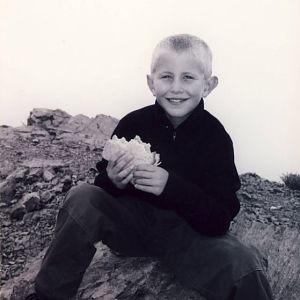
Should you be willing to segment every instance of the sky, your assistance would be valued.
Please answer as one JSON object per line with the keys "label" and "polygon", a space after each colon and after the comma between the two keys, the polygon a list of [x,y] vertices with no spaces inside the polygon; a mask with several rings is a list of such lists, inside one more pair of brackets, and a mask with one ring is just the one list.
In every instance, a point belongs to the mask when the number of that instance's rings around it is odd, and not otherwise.
{"label": "sky", "polygon": [[98,114],[110,115],[119,119],[128,112],[153,103],[154,99],[147,86],[146,76],[149,72],[152,50],[161,39],[171,34],[188,33],[199,36],[209,44],[213,53],[213,74],[219,77],[219,85],[205,100],[205,108],[221,121],[233,140],[235,153],[235,162],[239,173],[254,172],[266,179],[279,181],[282,175],[288,173],[300,173],[300,30],[300,0],[257,0],[249,1],[227,0],[187,0],[183,1],[165,0],[109,0],[0,0],[0,125],[20,126],[25,123],[32,108],[59,108],[72,115],[82,114],[92,117]]}

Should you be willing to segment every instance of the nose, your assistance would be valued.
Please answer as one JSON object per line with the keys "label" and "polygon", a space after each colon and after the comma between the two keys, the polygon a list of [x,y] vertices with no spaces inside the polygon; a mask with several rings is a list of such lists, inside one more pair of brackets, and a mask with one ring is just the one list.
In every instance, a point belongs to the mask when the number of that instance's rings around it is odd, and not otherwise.
{"label": "nose", "polygon": [[183,92],[182,86],[180,80],[178,79],[174,79],[171,87],[171,92],[175,94],[179,94],[179,93]]}

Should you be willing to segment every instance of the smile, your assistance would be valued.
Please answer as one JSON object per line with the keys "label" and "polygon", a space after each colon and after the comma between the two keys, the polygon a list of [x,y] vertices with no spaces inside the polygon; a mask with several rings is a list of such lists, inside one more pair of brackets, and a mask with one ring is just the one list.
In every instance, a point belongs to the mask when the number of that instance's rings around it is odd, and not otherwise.
{"label": "smile", "polygon": [[189,99],[187,98],[166,98],[170,103],[179,104]]}

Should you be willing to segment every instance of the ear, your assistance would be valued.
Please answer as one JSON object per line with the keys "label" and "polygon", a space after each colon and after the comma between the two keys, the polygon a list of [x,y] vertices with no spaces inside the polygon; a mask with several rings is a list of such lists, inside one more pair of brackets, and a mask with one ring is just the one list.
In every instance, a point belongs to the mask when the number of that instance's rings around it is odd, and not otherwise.
{"label": "ear", "polygon": [[147,80],[148,86],[154,97],[155,96],[156,96],[155,90],[153,82],[153,79],[151,75],[147,75]]}
{"label": "ear", "polygon": [[207,78],[205,89],[204,87],[203,97],[206,97],[218,84],[218,78],[215,76],[213,76],[208,79]]}

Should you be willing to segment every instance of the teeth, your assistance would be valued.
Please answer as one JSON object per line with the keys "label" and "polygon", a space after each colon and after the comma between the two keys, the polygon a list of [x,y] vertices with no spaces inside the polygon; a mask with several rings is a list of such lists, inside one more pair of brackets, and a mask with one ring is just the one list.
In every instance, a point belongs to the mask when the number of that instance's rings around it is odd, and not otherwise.
{"label": "teeth", "polygon": [[177,99],[169,99],[170,102],[179,103],[185,100]]}

